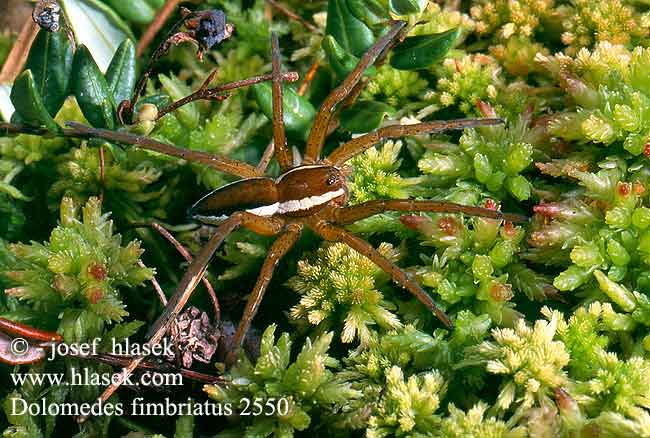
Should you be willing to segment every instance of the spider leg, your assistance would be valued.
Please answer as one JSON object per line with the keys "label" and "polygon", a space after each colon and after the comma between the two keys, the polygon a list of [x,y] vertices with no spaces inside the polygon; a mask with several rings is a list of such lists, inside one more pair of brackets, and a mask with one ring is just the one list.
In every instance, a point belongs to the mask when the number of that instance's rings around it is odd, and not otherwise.
{"label": "spider leg", "polygon": [[313,227],[314,231],[326,240],[333,241],[342,242],[369,259],[384,271],[389,274],[393,280],[412,294],[430,310],[431,310],[442,323],[450,329],[453,329],[453,323],[449,318],[435,303],[429,295],[423,290],[419,284],[410,278],[406,272],[402,270],[373,247],[365,241],[343,229],[328,223],[320,223]]}
{"label": "spider leg", "polygon": [[214,253],[229,234],[236,229],[241,226],[263,235],[273,235],[279,233],[284,224],[281,220],[258,216],[245,212],[236,212],[218,226],[214,234],[194,259],[184,274],[173,295],[169,300],[164,312],[159,317],[150,328],[146,336],[150,344],[155,345],[161,340],[165,333],[170,321],[176,318],[190,297],[193,291],[201,280]]}
{"label": "spider leg", "polygon": [[273,130],[275,154],[282,172],[284,172],[292,167],[292,162],[291,157],[287,148],[285,130],[283,119],[282,83],[283,81],[281,69],[281,61],[278,37],[277,32],[272,32],[271,36],[272,50],[272,86]]}
{"label": "spider leg", "polygon": [[[154,221],[151,225],[154,229],[173,245],[176,249],[188,263],[192,263],[193,258],[187,249],[167,230],[160,224]],[[213,288],[208,278],[203,276],[202,281],[213,303],[214,311],[214,320],[219,321],[221,312],[219,301]],[[166,306],[167,302],[166,297],[162,293],[162,297],[164,300],[163,305]],[[157,290],[158,292],[159,286]]]}
{"label": "spider leg", "polygon": [[255,285],[248,299],[243,315],[233,339],[232,349],[228,354],[226,361],[229,364],[234,363],[237,357],[237,354],[250,327],[252,320],[256,314],[268,285],[270,282],[274,271],[281,258],[291,249],[301,235],[303,225],[294,224],[281,234],[272,245],[264,262]]}
{"label": "spider leg", "polygon": [[71,137],[86,138],[101,138],[113,142],[126,144],[157,152],[190,161],[198,162],[209,166],[226,173],[244,178],[260,176],[255,167],[243,162],[217,155],[182,148],[172,145],[154,140],[148,137],[127,133],[89,127],[79,123],[73,122],[66,122],[68,128],[64,130],[64,135]]}
{"label": "spider leg", "polygon": [[[153,346],[159,344],[168,330],[169,324],[173,319],[177,317],[180,311],[201,279],[213,254],[228,235],[240,226],[245,227],[261,234],[277,234],[282,228],[284,224],[281,220],[257,216],[244,212],[237,212],[232,215],[219,226],[214,234],[195,258],[183,276],[174,294],[169,301],[164,312],[152,326],[147,334],[148,345]],[[140,364],[146,358],[145,354],[134,358],[128,365],[123,368],[120,378],[113,379],[111,383],[98,398],[98,402],[106,402],[111,396]],[[77,418],[77,422],[83,422],[89,417],[85,415]]]}
{"label": "spider leg", "polygon": [[336,148],[324,161],[329,164],[337,166],[342,164],[351,158],[378,143],[386,139],[421,134],[428,134],[450,130],[456,130],[475,127],[502,124],[504,120],[496,118],[485,118],[483,119],[461,119],[446,121],[438,121],[428,122],[406,125],[395,125],[384,127],[352,139]]}
{"label": "spider leg", "polygon": [[406,23],[402,21],[398,21],[390,29],[387,33],[383,36],[363,55],[354,69],[343,81],[343,82],[328,95],[322,104],[316,116],[306,144],[305,153],[305,163],[312,163],[318,160],[326,135],[330,120],[333,114],[334,107],[342,101],[351,91],[361,78],[364,72],[377,58],[381,53],[399,34]]}
{"label": "spider leg", "polygon": [[391,199],[389,200],[373,200],[360,204],[339,209],[335,211],[336,223],[342,225],[353,223],[357,221],[386,211],[421,212],[460,213],[469,215],[497,219],[501,219],[512,222],[528,222],[529,218],[523,215],[508,213],[481,207],[463,205],[449,202],[437,201],[402,199]]}

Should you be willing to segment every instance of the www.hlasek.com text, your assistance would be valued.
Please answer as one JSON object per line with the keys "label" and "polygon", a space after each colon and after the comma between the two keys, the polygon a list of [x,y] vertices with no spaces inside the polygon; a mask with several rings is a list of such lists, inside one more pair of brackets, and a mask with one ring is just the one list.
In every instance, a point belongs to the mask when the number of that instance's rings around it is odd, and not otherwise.
{"label": "www.hlasek.com text", "polygon": [[13,373],[10,375],[14,385],[21,386],[26,383],[37,386],[46,384],[53,385],[78,386],[105,386],[120,383],[126,386],[142,386],[146,387],[169,386],[183,386],[183,375],[180,373],[166,373],[148,370],[136,375],[132,374],[125,376],[123,372],[109,372],[99,373],[88,367],[81,368],[71,367],[68,373]]}

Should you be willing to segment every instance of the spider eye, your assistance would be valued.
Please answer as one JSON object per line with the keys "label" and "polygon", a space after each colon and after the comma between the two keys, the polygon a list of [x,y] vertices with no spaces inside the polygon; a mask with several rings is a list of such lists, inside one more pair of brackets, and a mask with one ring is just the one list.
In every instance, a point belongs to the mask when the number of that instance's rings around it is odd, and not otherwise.
{"label": "spider eye", "polygon": [[329,186],[334,185],[337,181],[338,179],[336,175],[329,175],[326,181],[326,184]]}

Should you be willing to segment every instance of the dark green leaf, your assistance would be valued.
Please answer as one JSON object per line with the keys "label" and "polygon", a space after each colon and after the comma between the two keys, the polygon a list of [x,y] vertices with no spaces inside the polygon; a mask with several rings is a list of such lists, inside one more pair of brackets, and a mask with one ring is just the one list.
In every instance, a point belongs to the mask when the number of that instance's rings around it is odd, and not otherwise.
{"label": "dark green leaf", "polygon": [[389,0],[389,7],[391,12],[396,15],[401,16],[409,15],[413,14],[417,14],[423,11],[424,7],[426,7],[426,1],[422,2],[421,0]]}
{"label": "dark green leaf", "polygon": [[152,8],[157,10],[163,7],[165,3],[165,0],[146,0],[147,2]]}
{"label": "dark green leaf", "polygon": [[[358,58],[343,49],[331,35],[326,35],[322,41],[322,46],[329,63],[329,64],[340,79],[346,77],[356,66],[360,58]],[[374,66],[370,66],[366,71],[366,74],[371,75],[375,74],[376,70]]]}
{"label": "dark green leaf", "polygon": [[113,96],[104,77],[98,67],[87,48],[81,45],[76,51],[73,62],[72,75],[72,90],[83,113],[92,126],[96,127],[112,129],[115,125],[115,104]]}
{"label": "dark green leaf", "polygon": [[367,51],[374,42],[374,37],[370,29],[361,21],[352,14],[347,4],[347,0],[330,0],[328,6],[326,30],[326,34],[333,36],[342,47],[356,56],[360,56]]}
{"label": "dark green leaf", "polygon": [[390,63],[394,68],[402,70],[413,70],[426,68],[443,59],[448,52],[457,40],[460,34],[460,28],[456,28],[437,34],[415,36],[406,38],[403,42],[395,47]]}
{"label": "dark green leaf", "polygon": [[131,0],[127,1],[121,0],[104,0],[109,5],[122,17],[128,21],[138,24],[147,24],[151,22],[155,16],[155,10],[144,0]]}
{"label": "dark green leaf", "polygon": [[136,80],[136,71],[135,48],[131,40],[126,38],[120,46],[113,57],[106,73],[106,80],[109,88],[113,95],[116,105],[125,100],[130,99]]}
{"label": "dark green leaf", "polygon": [[68,95],[68,89],[73,53],[65,32],[51,32],[41,29],[31,47],[25,68],[31,70],[37,89],[49,114],[54,117]]}
{"label": "dark green leaf", "polygon": [[391,115],[395,113],[395,109],[382,102],[372,101],[366,101],[360,100],[351,107],[341,112],[340,122],[343,128],[353,133],[366,133],[379,127],[386,115]]}
{"label": "dark green leaf", "polygon": [[[305,98],[298,95],[291,87],[283,87],[283,119],[286,131],[288,135],[292,135],[305,140],[316,112],[312,104]],[[272,119],[272,87],[270,82],[265,82],[253,86],[256,99],[263,112],[268,118]]]}
{"label": "dark green leaf", "polygon": [[353,16],[360,20],[369,26],[374,26],[386,22],[389,17],[388,8],[385,1],[379,0],[347,0],[348,7],[350,10]]}
{"label": "dark green leaf", "polygon": [[32,72],[26,69],[14,82],[10,96],[16,112],[14,115],[18,115],[21,120],[25,123],[34,126],[43,126],[52,131],[57,131],[59,127],[47,110],[35,84]]}

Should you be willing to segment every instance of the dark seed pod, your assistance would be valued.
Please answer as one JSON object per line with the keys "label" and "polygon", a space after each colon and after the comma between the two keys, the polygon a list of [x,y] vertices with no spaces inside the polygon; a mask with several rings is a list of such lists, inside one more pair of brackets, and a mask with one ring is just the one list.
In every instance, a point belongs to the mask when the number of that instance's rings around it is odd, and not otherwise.
{"label": "dark seed pod", "polygon": [[177,349],[176,353],[177,357],[167,359],[172,360],[178,360],[184,368],[190,368],[194,360],[205,363],[209,363],[216,350],[220,335],[219,331],[210,323],[208,315],[195,307],[191,306],[178,316],[176,320],[171,324],[170,330],[171,340]]}
{"label": "dark seed pod", "polygon": [[61,9],[59,4],[53,0],[40,0],[35,6],[32,12],[32,19],[42,28],[51,32],[57,32],[60,28],[59,22]]}
{"label": "dark seed pod", "polygon": [[229,37],[232,31],[232,26],[226,23],[226,16],[224,12],[220,10],[212,10],[203,12],[196,30],[196,38],[199,43],[204,49],[208,50],[225,39]]}

